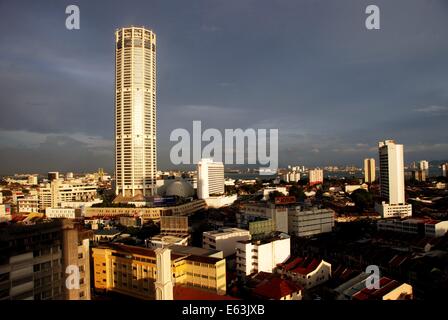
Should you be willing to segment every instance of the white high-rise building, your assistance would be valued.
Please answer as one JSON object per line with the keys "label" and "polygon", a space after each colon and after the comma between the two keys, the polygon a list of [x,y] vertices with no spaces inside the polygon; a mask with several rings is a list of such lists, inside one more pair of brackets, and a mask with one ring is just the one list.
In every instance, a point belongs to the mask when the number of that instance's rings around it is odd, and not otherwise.
{"label": "white high-rise building", "polygon": [[420,170],[429,170],[429,162],[426,160],[422,160],[419,162],[419,166]]}
{"label": "white high-rise building", "polygon": [[224,194],[224,166],[222,162],[215,162],[211,159],[201,159],[198,163],[197,168],[198,174],[197,183],[198,189],[197,187],[198,199],[206,199],[213,195],[219,195]]}
{"label": "white high-rise building", "polygon": [[376,178],[375,169],[375,159],[373,158],[368,158],[364,159],[364,171],[365,183],[372,183],[374,182]]}
{"label": "white high-rise building", "polygon": [[116,41],[116,59],[115,96],[116,124],[115,129],[116,155],[115,164],[116,186],[116,194],[128,197],[154,195],[156,190],[157,157],[156,140],[156,36],[154,32],[142,27],[127,27],[119,29],[115,32]]}
{"label": "white high-rise building", "polygon": [[321,169],[311,169],[313,170],[309,170],[309,184],[312,185],[319,184],[323,183],[324,176],[323,175],[323,170]]}
{"label": "white high-rise building", "polygon": [[394,140],[386,140],[379,143],[380,176],[380,194],[383,200],[381,204],[377,205],[378,212],[381,213],[383,218],[394,217],[403,217],[412,215],[412,210],[411,205],[405,203],[404,165],[403,152],[403,145],[399,144],[396,144]]}
{"label": "white high-rise building", "polygon": [[441,172],[443,177],[447,177],[448,179],[448,163],[443,163],[441,166]]}

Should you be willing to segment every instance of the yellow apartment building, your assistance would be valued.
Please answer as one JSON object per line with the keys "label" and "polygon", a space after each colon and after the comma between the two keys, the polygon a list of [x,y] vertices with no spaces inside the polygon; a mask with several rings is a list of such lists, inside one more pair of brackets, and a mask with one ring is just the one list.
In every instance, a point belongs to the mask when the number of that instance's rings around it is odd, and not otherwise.
{"label": "yellow apartment building", "polygon": [[[151,300],[155,299],[155,287],[154,285],[158,271],[156,265],[156,255],[154,250],[147,248],[117,244],[109,244],[104,246],[93,248],[94,280],[94,286],[96,291],[115,292],[141,299]],[[172,252],[171,255],[172,280],[174,285],[182,285],[201,289],[222,295],[226,294],[226,266],[225,259],[221,258],[206,256]]]}

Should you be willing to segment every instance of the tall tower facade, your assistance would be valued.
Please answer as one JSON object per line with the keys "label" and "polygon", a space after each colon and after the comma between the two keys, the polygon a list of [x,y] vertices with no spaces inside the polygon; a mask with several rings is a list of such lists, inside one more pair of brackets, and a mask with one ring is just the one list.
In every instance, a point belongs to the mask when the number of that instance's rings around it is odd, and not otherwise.
{"label": "tall tower facade", "polygon": [[115,141],[116,151],[115,164],[116,194],[126,197],[132,197],[138,195],[146,196],[155,194],[157,163],[156,131],[156,35],[151,30],[141,27],[127,27],[116,30],[115,35],[116,68],[115,85]]}
{"label": "tall tower facade", "polygon": [[364,159],[364,173],[365,179],[364,179],[366,183],[372,183],[374,182],[376,178],[375,169],[375,159],[373,158],[366,158],[368,159]]}
{"label": "tall tower facade", "polygon": [[377,210],[382,214],[383,218],[396,217],[404,217],[412,215],[412,209],[411,205],[405,203],[404,160],[403,149],[403,145],[397,144],[392,140],[387,140],[379,142],[380,190],[380,194],[383,201],[381,205],[377,206]]}
{"label": "tall tower facade", "polygon": [[389,202],[389,204],[401,204],[405,203],[405,198],[404,191],[405,187],[404,182],[404,170],[403,149],[403,145],[397,144],[392,140],[387,140],[383,142],[379,142],[380,175],[381,197]]}

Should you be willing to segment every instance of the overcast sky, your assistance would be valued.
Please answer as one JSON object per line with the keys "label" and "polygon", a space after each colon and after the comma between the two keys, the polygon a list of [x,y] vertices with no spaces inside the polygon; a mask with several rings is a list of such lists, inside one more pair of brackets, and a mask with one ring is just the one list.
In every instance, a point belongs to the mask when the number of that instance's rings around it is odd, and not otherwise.
{"label": "overcast sky", "polygon": [[[101,166],[110,171],[113,167],[114,95],[114,32],[116,28],[130,25],[145,26],[154,30],[158,37],[158,168],[170,168],[169,151],[175,142],[169,142],[169,133],[176,128],[192,129],[192,120],[202,120],[203,128],[279,128],[279,164],[300,164],[311,166],[351,164],[360,165],[364,157],[377,157],[378,140],[392,139],[405,144],[405,161],[448,159],[448,0],[331,0],[266,1],[262,0],[102,1],[26,1],[0,0],[0,173],[94,170]],[[365,9],[368,4],[377,4],[381,11],[381,29],[370,31],[365,28]],[[65,28],[65,7],[77,3],[81,12],[81,29],[70,31]]]}

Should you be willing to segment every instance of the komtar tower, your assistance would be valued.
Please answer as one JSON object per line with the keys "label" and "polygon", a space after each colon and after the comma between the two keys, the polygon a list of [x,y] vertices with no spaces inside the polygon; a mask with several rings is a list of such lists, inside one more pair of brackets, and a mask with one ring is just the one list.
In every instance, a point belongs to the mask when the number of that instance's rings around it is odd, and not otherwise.
{"label": "komtar tower", "polygon": [[152,31],[143,27],[126,27],[116,30],[115,35],[115,163],[116,195],[127,198],[132,198],[138,196],[150,196],[156,193],[157,154],[156,139],[156,49],[156,34]]}

